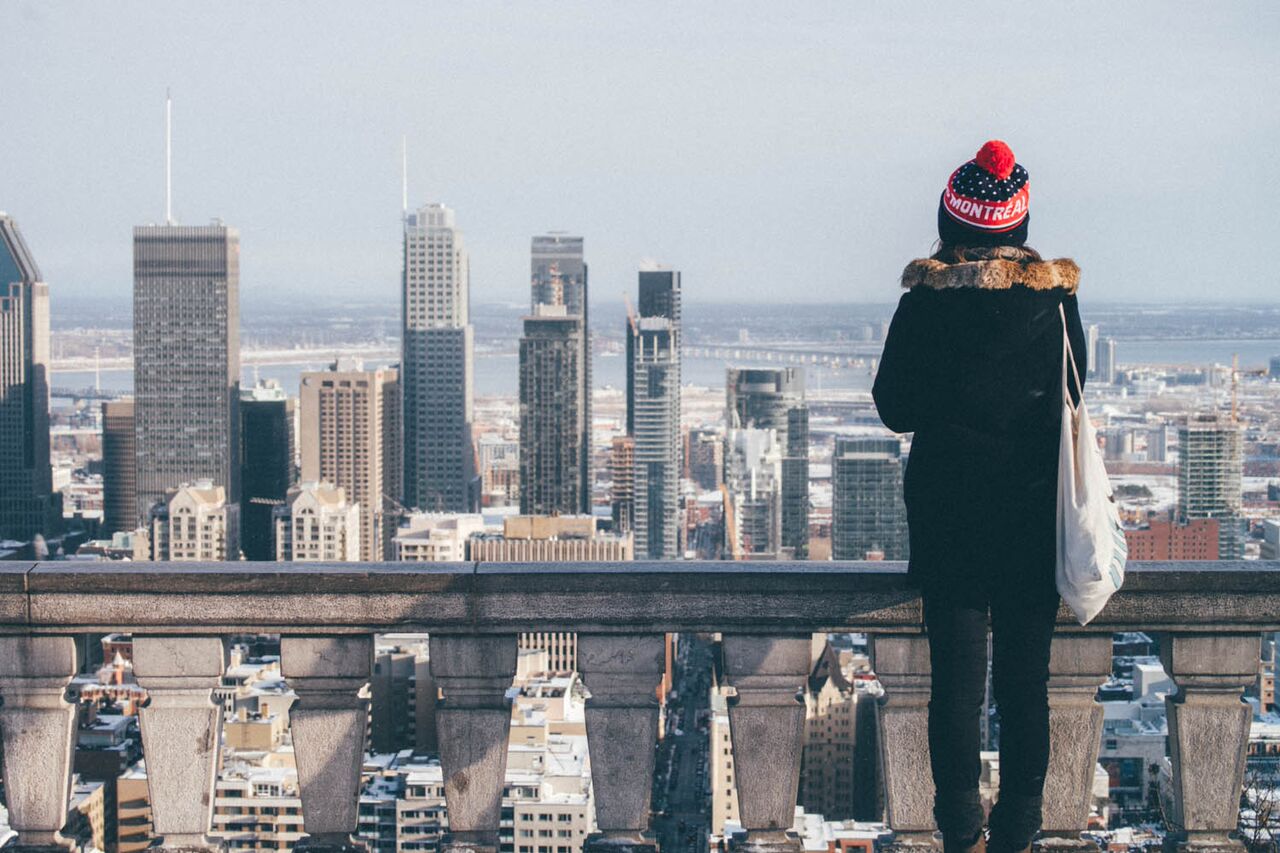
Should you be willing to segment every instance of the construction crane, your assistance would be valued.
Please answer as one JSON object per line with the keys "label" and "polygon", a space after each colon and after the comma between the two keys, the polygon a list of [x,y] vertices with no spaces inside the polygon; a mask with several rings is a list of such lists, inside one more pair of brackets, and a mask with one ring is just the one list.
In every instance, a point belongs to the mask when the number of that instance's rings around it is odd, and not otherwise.
{"label": "construction crane", "polygon": [[719,486],[723,502],[724,525],[727,550],[732,560],[742,560],[743,556],[737,533],[737,523],[733,508],[732,496],[727,485],[723,483]]}
{"label": "construction crane", "polygon": [[1238,397],[1239,379],[1242,373],[1251,376],[1268,376],[1268,368],[1258,368],[1241,371],[1239,367],[1239,354],[1233,354],[1232,365],[1231,392],[1231,419],[1233,423],[1238,422]]}

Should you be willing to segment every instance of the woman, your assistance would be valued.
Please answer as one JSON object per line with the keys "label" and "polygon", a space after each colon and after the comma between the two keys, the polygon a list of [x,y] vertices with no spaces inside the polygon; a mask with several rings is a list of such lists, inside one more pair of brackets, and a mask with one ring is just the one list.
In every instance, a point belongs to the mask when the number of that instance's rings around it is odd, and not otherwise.
{"label": "woman", "polygon": [[[931,258],[910,262],[902,276],[903,293],[888,334],[873,391],[881,419],[894,432],[915,433],[904,481],[910,543],[909,575],[921,588],[932,667],[929,734],[937,822],[947,851],[1026,851],[1039,827],[1049,743],[1047,693],[1049,649],[1059,602],[1055,581],[1057,463],[1063,387],[1063,315],[1080,376],[1084,377],[1086,346],[1075,297],[1079,270],[1071,260],[1044,260],[1026,245],[1029,220],[1028,174],[1005,143],[994,139],[950,176],[937,213],[939,247]],[[979,792],[979,726],[985,697],[988,611],[993,639],[992,679],[1000,720],[1000,789],[985,838]]]}

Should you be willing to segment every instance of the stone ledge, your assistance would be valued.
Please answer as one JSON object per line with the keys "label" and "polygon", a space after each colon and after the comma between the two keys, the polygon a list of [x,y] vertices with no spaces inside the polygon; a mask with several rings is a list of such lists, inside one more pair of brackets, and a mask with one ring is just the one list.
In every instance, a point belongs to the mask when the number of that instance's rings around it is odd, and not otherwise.
{"label": "stone ledge", "polygon": [[[920,631],[919,593],[907,584],[903,562],[670,562],[614,563],[104,563],[59,562],[0,564],[0,634],[135,630],[164,634],[268,631],[293,634],[416,631],[467,633],[567,630],[602,632],[725,631],[740,633],[816,632],[846,630],[909,633]],[[1090,626],[1080,629],[1064,606],[1059,613],[1060,630],[1102,632],[1128,629],[1240,633],[1280,629],[1280,561],[1227,561],[1215,563],[1132,563],[1124,588]]]}

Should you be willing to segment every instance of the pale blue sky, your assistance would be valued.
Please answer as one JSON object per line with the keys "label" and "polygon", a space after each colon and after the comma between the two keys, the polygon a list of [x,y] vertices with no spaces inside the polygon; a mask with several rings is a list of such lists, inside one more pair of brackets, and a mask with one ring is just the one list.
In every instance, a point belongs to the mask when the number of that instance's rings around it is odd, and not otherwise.
{"label": "pale blue sky", "polygon": [[635,286],[635,268],[650,257],[683,270],[688,300],[892,301],[901,266],[930,249],[938,194],[948,174],[990,137],[1005,138],[1032,175],[1032,244],[1049,254],[1077,257],[1087,297],[1142,300],[1205,298],[1275,299],[1274,251],[1280,225],[1279,102],[1280,4],[1273,2],[732,3],[486,2],[353,4],[288,2],[75,3],[5,1],[0,29],[0,208],[17,217],[58,299],[130,293],[130,226],[163,219],[163,100],[166,86],[174,90],[175,214],[190,225],[218,216],[241,229],[244,298],[266,294],[397,298],[401,135],[409,136],[411,204],[441,199],[456,209],[471,249],[475,301],[527,299],[529,236],[553,228],[584,234],[595,296],[612,300]]}

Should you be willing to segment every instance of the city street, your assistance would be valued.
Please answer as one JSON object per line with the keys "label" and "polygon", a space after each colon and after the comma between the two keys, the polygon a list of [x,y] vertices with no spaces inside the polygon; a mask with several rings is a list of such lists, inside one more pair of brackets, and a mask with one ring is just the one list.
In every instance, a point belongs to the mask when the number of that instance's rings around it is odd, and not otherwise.
{"label": "city street", "polygon": [[699,718],[708,707],[711,672],[711,651],[707,644],[689,635],[681,635],[673,688],[678,697],[669,704],[666,725],[666,736],[660,745],[655,776],[654,809],[656,813],[653,825],[663,853],[701,853],[708,849],[710,799],[708,785],[708,734],[705,727],[699,728]]}

